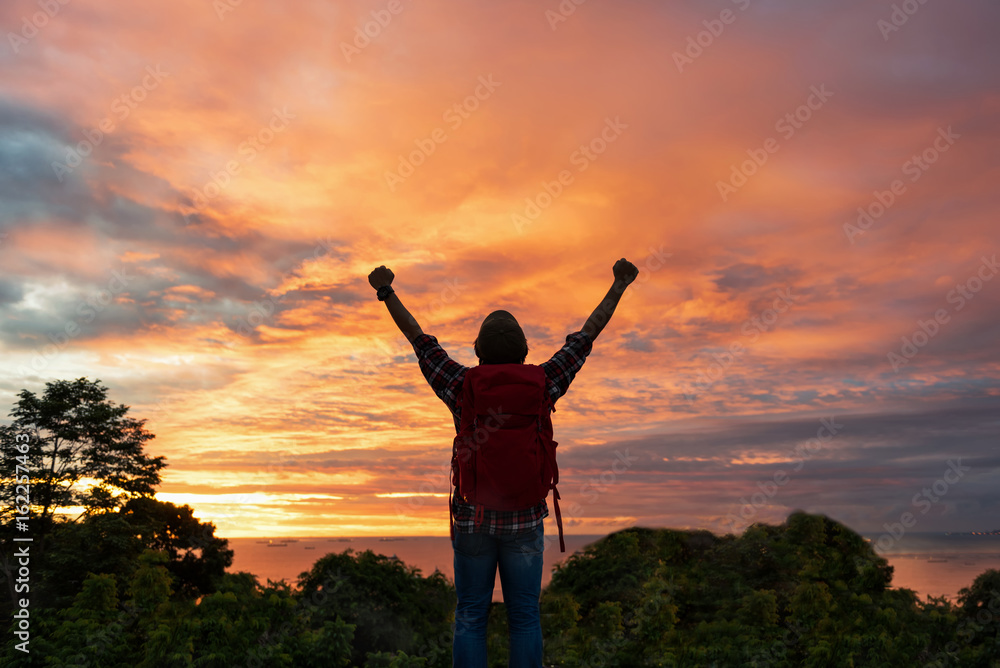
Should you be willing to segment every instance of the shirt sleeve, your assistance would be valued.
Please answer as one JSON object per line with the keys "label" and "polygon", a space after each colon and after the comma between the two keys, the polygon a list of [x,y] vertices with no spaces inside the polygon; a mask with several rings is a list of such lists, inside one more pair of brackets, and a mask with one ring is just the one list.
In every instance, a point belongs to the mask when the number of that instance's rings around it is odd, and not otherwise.
{"label": "shirt sleeve", "polygon": [[583,330],[570,334],[566,338],[566,344],[548,361],[540,365],[544,370],[549,381],[549,392],[552,398],[553,404],[568,390],[570,384],[592,350],[593,341]]}
{"label": "shirt sleeve", "polygon": [[422,373],[434,392],[446,405],[452,413],[457,434],[460,426],[461,408],[458,401],[462,389],[464,378],[468,368],[453,360],[441,346],[435,337],[427,334],[420,334],[411,341]]}

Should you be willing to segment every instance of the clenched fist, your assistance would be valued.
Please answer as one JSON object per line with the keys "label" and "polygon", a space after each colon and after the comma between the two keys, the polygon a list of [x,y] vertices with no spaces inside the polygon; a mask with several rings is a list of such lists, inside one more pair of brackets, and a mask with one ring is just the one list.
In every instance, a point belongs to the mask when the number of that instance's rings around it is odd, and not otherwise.
{"label": "clenched fist", "polygon": [[636,278],[638,274],[638,269],[631,263],[624,258],[619,259],[613,267],[613,274],[615,279],[623,282],[626,286],[632,283]]}
{"label": "clenched fist", "polygon": [[383,265],[373,270],[368,277],[369,282],[374,289],[378,289],[384,286],[391,285],[394,278],[394,275],[392,271]]}

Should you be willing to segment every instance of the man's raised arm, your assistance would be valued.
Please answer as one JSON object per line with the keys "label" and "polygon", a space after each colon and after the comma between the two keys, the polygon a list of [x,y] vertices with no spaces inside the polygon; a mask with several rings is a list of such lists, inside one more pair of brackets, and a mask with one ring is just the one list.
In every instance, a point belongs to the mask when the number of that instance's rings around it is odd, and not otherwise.
{"label": "man's raised arm", "polygon": [[612,316],[627,286],[633,282],[638,274],[638,269],[624,258],[620,258],[613,267],[614,282],[604,298],[585,323],[582,330],[589,335],[592,341],[596,339]]}
{"label": "man's raised arm", "polygon": [[397,326],[411,344],[418,335],[422,334],[422,330],[416,320],[403,305],[391,287],[390,287],[395,275],[383,265],[371,271],[368,278],[371,286],[378,291],[382,288],[388,288],[381,293],[388,293],[388,296],[379,295],[387,306],[389,312]]}

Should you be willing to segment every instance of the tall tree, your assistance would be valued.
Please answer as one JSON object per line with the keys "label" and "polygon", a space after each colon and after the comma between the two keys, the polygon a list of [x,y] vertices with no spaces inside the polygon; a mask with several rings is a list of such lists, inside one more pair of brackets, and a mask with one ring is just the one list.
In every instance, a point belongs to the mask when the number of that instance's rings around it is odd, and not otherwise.
{"label": "tall tree", "polygon": [[[12,425],[0,427],[0,473],[5,483],[0,491],[0,521],[9,522],[15,514],[16,486],[10,483],[20,452],[14,447],[19,434],[28,434],[27,468],[30,479],[30,505],[33,511],[31,531],[35,536],[51,527],[56,511],[73,507],[84,507],[83,513],[70,521],[99,510],[115,510],[134,498],[152,496],[160,480],[159,471],[166,466],[163,457],[147,457],[143,451],[143,444],[155,436],[144,429],[145,421],[126,416],[130,407],[121,404],[116,405],[107,398],[108,389],[96,381],[81,378],[74,381],[48,382],[42,398],[25,389],[19,393],[20,400],[10,414],[14,419]],[[87,479],[96,483],[89,489],[80,489],[79,484]]]}
{"label": "tall tree", "polygon": [[168,558],[167,568],[175,578],[175,590],[181,597],[192,598],[214,592],[216,582],[233,562],[234,551],[228,547],[228,540],[214,536],[215,526],[211,521],[203,523],[194,517],[192,508],[187,505],[180,506],[150,498],[131,499],[120,512],[120,516],[131,525],[144,548],[165,552]]}
{"label": "tall tree", "polygon": [[134,574],[144,550],[150,549],[164,553],[167,558],[165,566],[173,578],[173,600],[192,599],[215,592],[218,581],[232,563],[234,551],[228,548],[228,540],[214,536],[214,524],[198,522],[189,506],[179,506],[149,498],[130,500],[121,511],[94,513],[75,523],[61,522],[54,525],[43,560],[33,562],[32,571],[32,604],[63,608],[70,605],[81,589],[89,573],[114,574],[120,591],[124,591]]}
{"label": "tall tree", "polygon": [[[112,402],[107,397],[108,389],[96,381],[80,378],[74,381],[49,382],[42,397],[23,389],[12,412],[13,424],[0,426],[0,537],[5,544],[0,565],[8,585],[12,586],[9,540],[13,535],[31,536],[34,540],[31,550],[33,558],[44,556],[46,540],[56,522],[75,522],[96,512],[119,509],[132,499],[152,496],[161,479],[158,471],[166,466],[164,457],[148,457],[143,451],[143,444],[155,436],[144,429],[145,421],[126,416],[130,407]],[[57,512],[80,506],[84,511],[75,518],[57,517]],[[30,519],[26,522],[15,519],[30,510]]]}

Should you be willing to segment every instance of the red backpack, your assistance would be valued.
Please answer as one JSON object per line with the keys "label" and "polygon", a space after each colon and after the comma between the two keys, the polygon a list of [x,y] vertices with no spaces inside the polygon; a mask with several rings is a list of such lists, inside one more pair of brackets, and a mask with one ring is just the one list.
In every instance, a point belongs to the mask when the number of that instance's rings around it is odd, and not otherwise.
{"label": "red backpack", "polygon": [[[452,483],[460,498],[476,507],[475,528],[479,527],[485,509],[507,511],[527,509],[543,501],[552,489],[560,542],[560,551],[565,552],[558,491],[558,470],[551,418],[554,407],[548,392],[545,372],[540,366],[525,364],[498,364],[473,366],[466,372],[460,402],[462,407],[460,429],[454,441],[452,464]],[[451,515],[451,532],[454,539],[454,521]]]}

